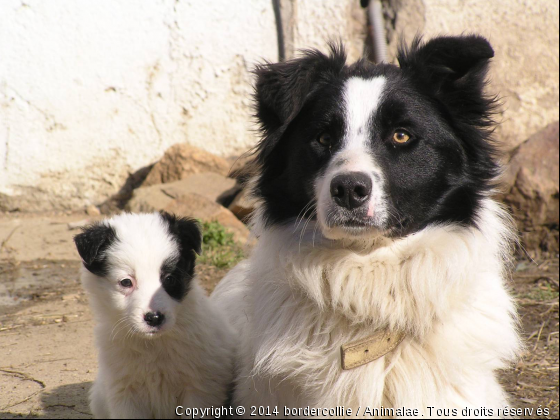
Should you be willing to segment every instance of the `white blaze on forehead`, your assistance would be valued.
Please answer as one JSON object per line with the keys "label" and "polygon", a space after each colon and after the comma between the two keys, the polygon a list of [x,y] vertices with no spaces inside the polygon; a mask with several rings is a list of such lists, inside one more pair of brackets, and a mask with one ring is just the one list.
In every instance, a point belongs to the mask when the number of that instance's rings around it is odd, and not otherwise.
{"label": "white blaze on forehead", "polygon": [[316,180],[315,187],[317,202],[317,210],[318,220],[324,236],[333,239],[338,239],[353,235],[345,232],[344,221],[344,215],[340,216],[339,207],[333,199],[331,192],[332,180],[338,175],[346,173],[357,172],[368,175],[372,181],[372,189],[367,205],[367,210],[359,215],[381,229],[387,217],[387,202],[384,190],[384,175],[373,154],[372,149],[369,145],[371,134],[371,128],[370,124],[381,103],[386,82],[384,77],[366,79],[354,77],[346,81],[343,93],[343,102],[345,113],[345,131],[341,146],[332,159],[325,173]]}
{"label": "white blaze on forehead", "polygon": [[379,77],[368,79],[353,77],[346,82],[344,93],[344,99],[346,114],[345,148],[355,149],[356,148],[364,148],[367,142],[369,135],[368,130],[371,119],[374,114],[378,109],[386,82],[385,77]]}
{"label": "white blaze on forehead", "polygon": [[112,218],[109,222],[116,231],[118,239],[113,246],[110,255],[113,265],[119,267],[126,267],[137,276],[137,280],[153,282],[154,287],[160,288],[160,271],[163,264],[166,260],[177,256],[179,252],[177,244],[169,234],[167,224],[157,212],[150,214],[123,214]]}

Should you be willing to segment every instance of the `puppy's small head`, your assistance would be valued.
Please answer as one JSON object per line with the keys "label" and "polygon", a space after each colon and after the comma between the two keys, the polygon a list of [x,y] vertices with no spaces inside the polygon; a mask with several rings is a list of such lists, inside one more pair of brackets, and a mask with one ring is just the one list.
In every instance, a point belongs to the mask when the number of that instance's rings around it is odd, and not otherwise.
{"label": "puppy's small head", "polygon": [[194,275],[196,253],[201,252],[201,234],[197,223],[191,219],[181,218],[165,213],[151,214],[124,214],[90,226],[74,238],[77,249],[82,259],[84,268],[82,279],[84,286],[90,295],[94,309],[99,312],[98,316],[108,316],[115,324],[115,335],[121,331],[132,332],[149,337],[174,329],[181,304],[188,292],[190,283]]}

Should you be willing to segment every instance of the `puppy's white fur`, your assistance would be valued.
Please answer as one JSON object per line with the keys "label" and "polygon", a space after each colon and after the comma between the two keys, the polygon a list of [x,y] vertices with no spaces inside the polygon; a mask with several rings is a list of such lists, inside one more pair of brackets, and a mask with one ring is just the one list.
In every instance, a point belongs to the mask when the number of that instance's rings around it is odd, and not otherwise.
{"label": "puppy's white fur", "polygon": [[[91,392],[91,407],[95,418],[174,418],[176,406],[203,408],[222,405],[226,401],[228,389],[232,380],[232,349],[233,337],[219,311],[215,309],[195,279],[191,283],[188,293],[181,302],[172,300],[160,286],[160,268],[165,259],[177,253],[177,246],[159,214],[139,215],[125,214],[104,222],[115,229],[118,239],[107,251],[111,271],[104,277],[99,277],[82,268],[82,283],[88,293],[95,320],[95,339],[99,352],[99,371]],[[166,322],[160,333],[149,336],[142,316],[148,311],[160,311],[166,315]],[[125,277],[134,277],[135,290],[125,293],[118,286],[118,281]]]}
{"label": "puppy's white fur", "polygon": [[[487,407],[496,410],[507,405],[507,399],[496,377],[496,370],[506,367],[520,350],[515,307],[506,285],[506,264],[514,236],[508,215],[492,199],[485,199],[478,215],[478,228],[449,225],[432,226],[405,238],[393,240],[385,238],[347,242],[309,239],[294,233],[293,227],[262,228],[262,217],[256,216],[256,228],[260,230],[260,241],[250,260],[241,264],[219,284],[211,299],[231,314],[233,326],[240,332],[240,368],[234,403],[245,406],[329,407],[342,406],[355,410],[366,407],[398,407],[417,408],[421,415],[429,416],[428,406],[459,409]],[[387,327],[406,331],[406,337],[396,350],[369,364],[347,371],[341,370],[340,345],[372,335],[377,330]]]}

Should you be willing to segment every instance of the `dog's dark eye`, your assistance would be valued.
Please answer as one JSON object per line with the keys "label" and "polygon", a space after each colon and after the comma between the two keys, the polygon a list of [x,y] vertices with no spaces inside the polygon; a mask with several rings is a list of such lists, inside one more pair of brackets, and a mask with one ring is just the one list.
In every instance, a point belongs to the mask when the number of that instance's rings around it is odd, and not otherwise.
{"label": "dog's dark eye", "polygon": [[124,288],[129,288],[133,287],[133,283],[131,279],[125,278],[127,279],[123,279],[118,283]]}
{"label": "dog's dark eye", "polygon": [[327,147],[331,147],[333,142],[331,137],[329,133],[323,132],[318,136],[317,140],[322,146]]}
{"label": "dog's dark eye", "polygon": [[396,143],[399,144],[404,144],[408,143],[411,139],[412,137],[407,131],[400,129],[399,129],[394,132],[392,140]]}
{"label": "dog's dark eye", "polygon": [[176,282],[176,277],[173,276],[173,275],[169,275],[165,277],[165,282],[169,284],[172,284]]}

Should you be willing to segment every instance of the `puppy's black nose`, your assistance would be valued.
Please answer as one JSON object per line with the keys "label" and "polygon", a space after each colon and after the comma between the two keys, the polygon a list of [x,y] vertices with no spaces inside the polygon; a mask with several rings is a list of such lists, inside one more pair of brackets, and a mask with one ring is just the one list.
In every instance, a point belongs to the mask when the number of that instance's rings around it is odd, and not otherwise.
{"label": "puppy's black nose", "polygon": [[159,312],[149,312],[144,315],[144,320],[149,326],[154,327],[158,327],[162,325],[164,323],[165,319],[165,315]]}
{"label": "puppy's black nose", "polygon": [[330,190],[335,203],[342,207],[352,210],[358,208],[368,201],[372,191],[372,182],[370,177],[366,174],[359,172],[354,172],[352,173],[342,174],[337,176],[332,180]]}

